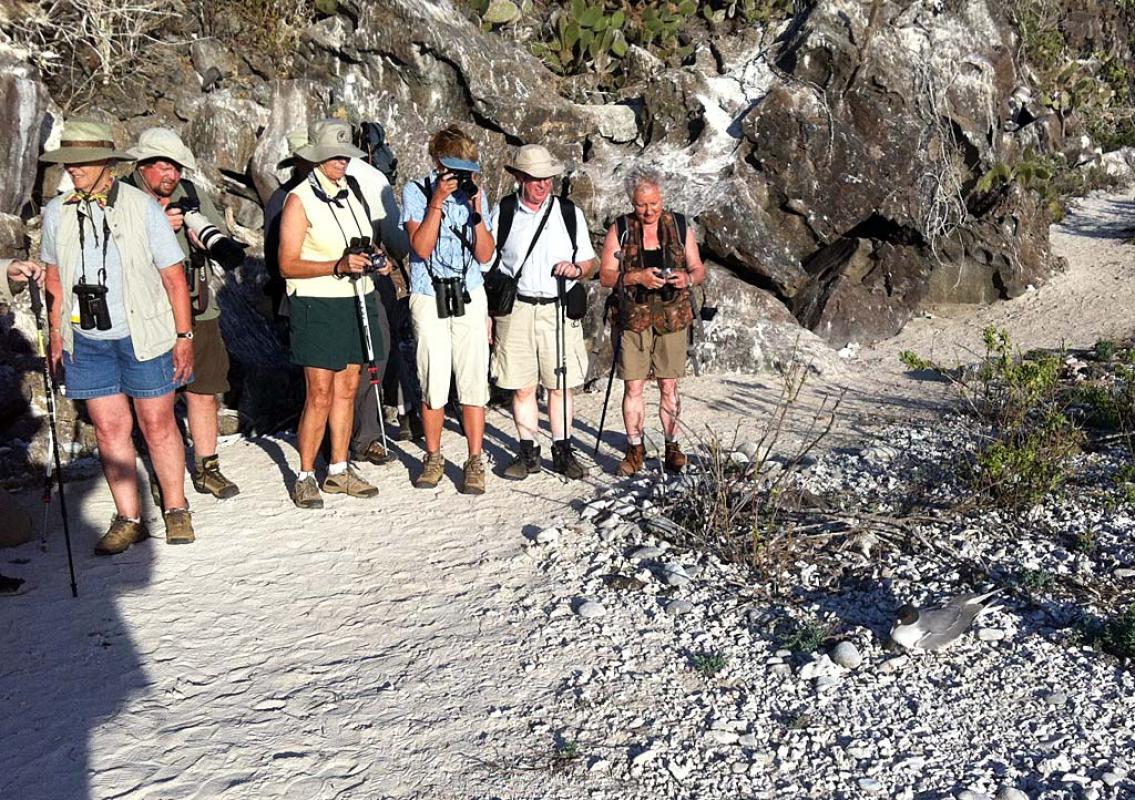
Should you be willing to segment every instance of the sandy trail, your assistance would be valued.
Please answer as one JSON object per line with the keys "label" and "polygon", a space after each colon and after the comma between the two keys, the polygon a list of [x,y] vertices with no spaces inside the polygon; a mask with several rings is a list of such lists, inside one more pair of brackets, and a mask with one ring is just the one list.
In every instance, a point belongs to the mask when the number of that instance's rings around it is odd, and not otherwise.
{"label": "sandy trail", "polygon": [[[409,446],[401,464],[362,469],[383,492],[374,502],[327,497],[323,513],[298,511],[288,500],[285,481],[297,463],[293,440],[270,438],[229,442],[221,452],[226,471],[243,489],[231,502],[193,496],[198,543],[179,549],[151,540],[114,559],[96,559],[90,549],[113,509],[101,479],[69,484],[81,599],[69,598],[60,533],[54,533],[45,553],[35,544],[4,552],[3,572],[26,577],[35,587],[26,595],[0,602],[0,797],[27,800],[234,798],[520,797],[501,762],[548,753],[551,734],[533,730],[516,709],[538,707],[574,667],[526,609],[564,605],[571,599],[544,581],[525,545],[525,532],[575,515],[569,505],[607,484],[618,453],[608,445],[583,484],[569,484],[547,472],[517,485],[491,476],[487,495],[471,499],[456,492],[464,445],[451,429],[442,444],[451,466],[437,491],[414,490],[408,482],[420,450]],[[1069,260],[1067,271],[1015,301],[982,308],[940,310],[933,318],[915,320],[896,338],[861,351],[842,373],[812,383],[795,430],[805,427],[809,409],[843,389],[848,393],[838,421],[840,439],[861,436],[877,423],[936,413],[946,395],[943,385],[911,380],[896,357],[905,348],[948,362],[978,348],[984,325],[1006,326],[1021,346],[1090,345],[1098,339],[1128,337],[1135,290],[1135,250],[1116,239],[1135,217],[1130,199],[1114,196],[1084,200],[1066,224],[1052,228],[1055,250]],[[776,375],[689,378],[683,385],[685,417],[690,429],[755,430],[777,399]],[[487,450],[500,470],[511,452],[513,427],[503,412],[492,411]],[[603,395],[591,393],[580,400],[580,438],[590,449]],[[607,428],[620,428],[616,388]],[[160,532],[158,516],[149,508],[150,525]],[[30,493],[20,500],[33,509],[37,501]]]}

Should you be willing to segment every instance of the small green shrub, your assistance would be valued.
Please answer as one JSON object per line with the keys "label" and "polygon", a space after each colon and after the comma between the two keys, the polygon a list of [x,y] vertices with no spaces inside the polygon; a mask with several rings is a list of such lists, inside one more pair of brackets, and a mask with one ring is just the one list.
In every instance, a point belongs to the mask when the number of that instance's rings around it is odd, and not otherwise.
{"label": "small green shrub", "polygon": [[1062,413],[1051,412],[1041,424],[1030,425],[1008,435],[998,436],[977,454],[975,468],[975,487],[1002,505],[1008,507],[1028,507],[1039,503],[1045,496],[1065,483],[1069,476],[1067,461],[1082,447],[1082,435]]}
{"label": "small green shrub", "polygon": [[1093,347],[1093,353],[1096,359],[1100,361],[1108,361],[1117,353],[1117,346],[1113,341],[1107,340],[1098,340]]}
{"label": "small green shrub", "polygon": [[794,622],[791,628],[780,637],[778,643],[778,648],[803,653],[812,653],[818,650],[830,636],[833,628],[816,621],[807,621],[805,622]]}
{"label": "small green shrub", "polygon": [[1094,554],[1098,545],[1098,538],[1095,532],[1091,530],[1085,529],[1075,534],[1070,543],[1070,547],[1073,551],[1088,555]]}
{"label": "small green shrub", "polygon": [[555,751],[555,757],[560,760],[566,761],[577,760],[583,755],[580,746],[576,740],[565,740],[557,744]]}
{"label": "small green shrub", "polygon": [[1016,576],[1015,581],[1017,587],[1028,594],[1033,595],[1050,591],[1055,585],[1055,577],[1050,573],[1041,569],[1024,569]]}
{"label": "small green shrub", "polygon": [[1135,659],[1135,605],[1131,605],[1124,610],[1102,619],[1092,618],[1081,623],[1070,638],[1073,643],[1096,647],[1120,659]]}
{"label": "small green shrub", "polygon": [[692,657],[692,665],[695,670],[708,677],[715,676],[725,668],[726,664],[726,660],[725,656],[717,652],[705,652],[696,654]]}

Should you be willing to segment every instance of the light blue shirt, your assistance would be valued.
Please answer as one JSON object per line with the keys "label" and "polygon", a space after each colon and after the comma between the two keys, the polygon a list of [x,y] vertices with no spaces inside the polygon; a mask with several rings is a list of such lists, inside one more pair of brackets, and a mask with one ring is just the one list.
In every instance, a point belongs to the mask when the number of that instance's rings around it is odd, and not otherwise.
{"label": "light blue shirt", "polygon": [[[443,216],[438,240],[428,264],[411,249],[410,289],[412,293],[433,296],[434,292],[430,273],[439,278],[461,277],[464,273],[466,289],[473,290],[483,285],[482,266],[451,229],[457,227],[471,243],[475,241],[475,229],[470,225],[471,205],[467,196],[459,189],[445,199],[442,209]],[[418,182],[408,182],[403,189],[402,225],[412,221],[420,224],[426,215],[428,200]],[[482,208],[488,210],[490,206],[485,191],[480,189]],[[437,183],[437,173],[432,171],[426,180],[431,187]],[[491,233],[491,223],[486,217],[485,223]]]}
{"label": "light blue shirt", "polygon": [[[123,276],[121,256],[113,237],[107,237],[105,251],[106,297],[111,326],[108,330],[83,330],[75,323],[74,332],[91,339],[106,340],[122,339],[129,335],[123,288]],[[80,220],[83,232],[82,263],[75,268],[75,285],[79,284],[83,274],[82,264],[85,264],[86,283],[96,285],[100,283],[99,272],[104,267],[103,242],[107,232],[103,224],[105,211],[96,203],[81,203],[76,206],[69,206],[67,213],[75,213],[74,208],[82,209],[84,215],[89,212],[91,216]],[[163,269],[183,261],[184,257],[176,236],[161,206],[150,197],[146,205],[145,226],[154,268]],[[44,210],[40,254],[42,262],[58,265],[56,242],[63,202],[67,195],[60,195],[50,201]],[[63,309],[63,314],[72,313],[73,309]]]}

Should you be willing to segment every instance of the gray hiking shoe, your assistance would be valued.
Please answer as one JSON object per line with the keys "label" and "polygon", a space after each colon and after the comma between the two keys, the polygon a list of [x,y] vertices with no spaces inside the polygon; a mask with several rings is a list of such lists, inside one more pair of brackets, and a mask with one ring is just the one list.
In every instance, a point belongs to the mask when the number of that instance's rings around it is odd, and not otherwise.
{"label": "gray hiking shoe", "polygon": [[364,479],[349,465],[346,470],[336,475],[328,475],[323,484],[322,490],[327,493],[342,493],[352,497],[369,498],[377,496],[379,489]]}
{"label": "gray hiking shoe", "polygon": [[208,493],[219,499],[228,499],[241,493],[239,488],[220,471],[218,455],[213,455],[202,458],[199,467],[192,477],[192,483],[196,491],[203,494]]}
{"label": "gray hiking shoe", "polygon": [[419,476],[415,479],[414,484],[416,488],[433,488],[437,486],[444,474],[445,460],[439,451],[438,453],[428,453],[423,459],[423,466],[422,471]]}
{"label": "gray hiking shoe", "polygon": [[297,507],[303,509],[323,509],[323,503],[317,483],[313,475],[296,481],[291,494],[292,500]]}

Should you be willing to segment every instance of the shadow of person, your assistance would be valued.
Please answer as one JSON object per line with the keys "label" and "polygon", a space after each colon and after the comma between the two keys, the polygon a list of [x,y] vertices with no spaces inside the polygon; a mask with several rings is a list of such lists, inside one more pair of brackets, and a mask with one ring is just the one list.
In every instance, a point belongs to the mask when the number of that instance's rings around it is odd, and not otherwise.
{"label": "shadow of person", "polygon": [[[114,753],[99,746],[100,758],[92,758],[97,732],[111,731],[121,723],[115,719],[133,698],[152,690],[142,658],[120,607],[119,597],[139,592],[150,583],[155,548],[163,546],[160,539],[141,542],[117,557],[95,557],[92,547],[114,512],[109,492],[101,475],[65,485],[79,598],[71,597],[58,496],[54,495],[47,517],[48,536],[45,551],[38,546],[39,538],[10,552],[22,562],[19,571],[31,587],[26,594],[0,600],[0,626],[4,630],[0,672],[0,797],[27,800],[94,800],[93,775],[116,768]],[[18,502],[31,512],[34,493],[26,492]],[[42,505],[31,514],[38,527]]]}

